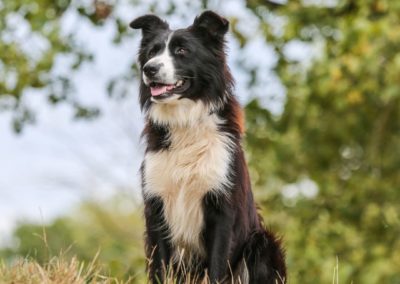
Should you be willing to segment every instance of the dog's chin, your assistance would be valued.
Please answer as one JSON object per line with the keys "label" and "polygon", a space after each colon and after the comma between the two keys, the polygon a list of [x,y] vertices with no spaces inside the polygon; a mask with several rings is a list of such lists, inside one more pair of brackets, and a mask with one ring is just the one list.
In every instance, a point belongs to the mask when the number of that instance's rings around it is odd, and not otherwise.
{"label": "dog's chin", "polygon": [[166,93],[158,96],[153,96],[149,99],[154,103],[159,104],[166,104],[171,103],[177,101],[181,98],[181,95],[179,94],[170,93]]}

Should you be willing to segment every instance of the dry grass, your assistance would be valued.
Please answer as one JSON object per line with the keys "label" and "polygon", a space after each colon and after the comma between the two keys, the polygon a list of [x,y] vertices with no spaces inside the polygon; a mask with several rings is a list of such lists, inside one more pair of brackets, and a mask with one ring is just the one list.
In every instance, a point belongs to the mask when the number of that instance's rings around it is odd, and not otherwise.
{"label": "dry grass", "polygon": [[[0,262],[0,284],[90,284],[125,284],[136,283],[133,279],[123,281],[105,276],[100,273],[100,268],[96,267],[94,260],[91,264],[86,265],[75,258],[67,260],[61,257],[54,257],[45,265],[39,265],[35,260],[22,259],[16,262],[12,265],[7,265],[3,262]],[[190,276],[186,279],[185,284],[209,284],[208,279],[191,279]],[[166,279],[162,284],[175,284],[177,280],[173,277],[173,273],[166,273]]]}
{"label": "dry grass", "polygon": [[[119,280],[115,278],[108,277],[101,274],[101,268],[95,264],[95,260],[88,264],[79,261],[75,258],[67,260],[62,256],[52,258],[46,265],[41,265],[32,259],[21,259],[10,265],[5,263],[0,260],[0,284],[90,284],[122,284],[141,283],[133,279],[125,280]],[[188,277],[184,284],[209,284],[208,280],[199,281],[199,279],[191,279]],[[166,279],[163,284],[175,284],[176,282],[173,276],[173,273],[167,273]]]}
{"label": "dry grass", "polygon": [[32,260],[22,259],[11,265],[7,265],[3,262],[0,263],[0,284],[74,284],[97,283],[109,284],[129,283],[115,279],[106,277],[100,274],[100,269],[96,267],[95,262],[86,265],[74,258],[68,261],[58,257],[50,260],[46,265],[42,266]]}

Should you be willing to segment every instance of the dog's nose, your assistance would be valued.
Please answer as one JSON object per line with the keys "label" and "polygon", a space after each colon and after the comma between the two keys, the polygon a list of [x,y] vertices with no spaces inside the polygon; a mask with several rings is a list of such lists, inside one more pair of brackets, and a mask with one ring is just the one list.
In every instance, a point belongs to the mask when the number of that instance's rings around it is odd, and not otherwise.
{"label": "dog's nose", "polygon": [[156,75],[160,68],[160,65],[158,64],[149,64],[151,65],[146,64],[143,69],[144,74],[148,77],[154,77]]}

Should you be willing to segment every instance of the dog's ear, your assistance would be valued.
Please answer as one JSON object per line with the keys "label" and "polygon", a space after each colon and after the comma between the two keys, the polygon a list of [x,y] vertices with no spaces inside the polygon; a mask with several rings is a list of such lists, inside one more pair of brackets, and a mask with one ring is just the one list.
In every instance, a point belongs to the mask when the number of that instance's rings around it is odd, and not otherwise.
{"label": "dog's ear", "polygon": [[229,28],[229,21],[226,19],[211,11],[206,11],[196,18],[191,28],[196,31],[196,30],[200,31],[205,32],[209,35],[214,38],[221,38],[225,35]]}
{"label": "dog's ear", "polygon": [[137,18],[130,23],[129,26],[134,29],[142,29],[143,34],[144,36],[150,33],[152,33],[161,30],[165,30],[169,29],[169,27],[168,23],[162,20],[158,17],[154,15],[145,15]]}

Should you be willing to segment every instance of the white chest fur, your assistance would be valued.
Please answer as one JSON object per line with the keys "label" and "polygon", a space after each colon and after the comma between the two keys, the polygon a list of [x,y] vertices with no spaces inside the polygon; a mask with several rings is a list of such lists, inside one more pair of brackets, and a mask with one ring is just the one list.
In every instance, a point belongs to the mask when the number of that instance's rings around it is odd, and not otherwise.
{"label": "white chest fur", "polygon": [[200,235],[204,224],[202,202],[204,195],[211,191],[221,194],[225,194],[223,186],[228,184],[228,170],[231,157],[231,143],[229,137],[220,133],[217,128],[219,119],[214,115],[207,115],[192,126],[171,126],[170,131],[170,146],[168,150],[147,153],[145,157],[145,165],[144,172],[145,184],[144,193],[148,196],[160,196],[164,203],[164,217],[169,227],[171,240],[177,246],[184,249],[189,248],[199,254],[203,253],[200,239]]}

